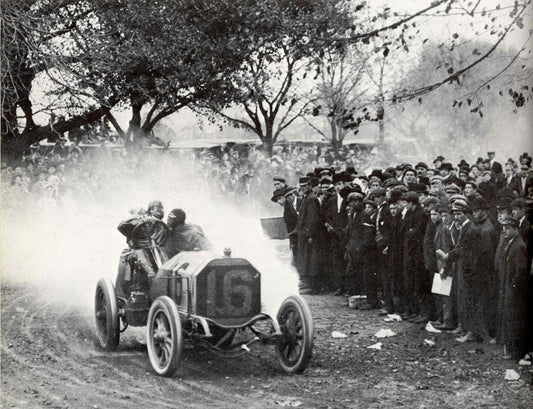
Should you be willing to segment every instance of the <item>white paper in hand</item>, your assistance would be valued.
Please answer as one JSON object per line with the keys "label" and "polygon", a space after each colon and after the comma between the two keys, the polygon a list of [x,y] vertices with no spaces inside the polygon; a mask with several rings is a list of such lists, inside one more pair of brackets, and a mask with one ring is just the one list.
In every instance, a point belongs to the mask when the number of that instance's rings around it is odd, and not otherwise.
{"label": "white paper in hand", "polygon": [[442,274],[436,273],[435,272],[434,276],[432,288],[432,293],[448,296],[450,295],[451,291],[452,281],[452,276],[444,277],[440,275]]}

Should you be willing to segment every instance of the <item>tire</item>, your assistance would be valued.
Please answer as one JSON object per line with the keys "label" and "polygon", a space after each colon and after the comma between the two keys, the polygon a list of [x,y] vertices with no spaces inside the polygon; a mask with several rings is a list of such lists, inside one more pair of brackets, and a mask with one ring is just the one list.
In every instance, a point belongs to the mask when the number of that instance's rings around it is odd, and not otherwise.
{"label": "tire", "polygon": [[307,366],[312,356],[314,334],[314,330],[312,318],[310,310],[306,302],[300,296],[289,296],[282,304],[278,312],[277,318],[281,329],[282,335],[278,340],[276,344],[276,355],[281,368],[288,373],[302,373]]}
{"label": "tire", "polygon": [[152,367],[156,373],[162,376],[171,376],[176,370],[180,362],[183,345],[183,340],[182,329],[179,314],[173,300],[167,296],[159,296],[152,304],[148,316],[147,333],[146,337],[148,354],[150,361]]}
{"label": "tire", "polygon": [[112,283],[109,279],[100,279],[97,285],[95,295],[95,311],[96,331],[101,347],[111,351],[116,349],[119,343],[120,335],[120,330],[116,296],[114,287]]}

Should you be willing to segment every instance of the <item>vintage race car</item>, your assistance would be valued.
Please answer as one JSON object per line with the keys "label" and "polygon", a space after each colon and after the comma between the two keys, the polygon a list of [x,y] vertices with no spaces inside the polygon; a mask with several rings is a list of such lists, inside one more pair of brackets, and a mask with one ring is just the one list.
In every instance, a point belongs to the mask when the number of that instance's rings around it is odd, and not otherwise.
{"label": "vintage race car", "polygon": [[[183,344],[186,340],[228,357],[246,354],[253,343],[260,342],[274,345],[279,366],[288,373],[301,373],[307,367],[312,355],[314,333],[312,316],[307,303],[298,295],[289,296],[281,304],[275,317],[262,310],[261,289],[261,274],[247,259],[231,257],[229,249],[220,257],[208,251],[181,252],[165,262],[159,247],[166,239],[168,232],[165,223],[152,219],[138,223],[131,234],[141,231],[150,240],[144,240],[142,249],[154,265],[155,277],[148,277],[145,270],[146,259],[142,262],[121,259],[117,284],[122,290],[116,292],[115,287],[109,279],[100,279],[96,287],[95,302],[96,331],[101,346],[108,350],[114,350],[118,347],[120,335],[129,326],[146,326],[146,338],[149,360],[155,372],[163,376],[171,376],[180,365]],[[123,272],[125,268],[130,269],[127,290],[123,291]]]}

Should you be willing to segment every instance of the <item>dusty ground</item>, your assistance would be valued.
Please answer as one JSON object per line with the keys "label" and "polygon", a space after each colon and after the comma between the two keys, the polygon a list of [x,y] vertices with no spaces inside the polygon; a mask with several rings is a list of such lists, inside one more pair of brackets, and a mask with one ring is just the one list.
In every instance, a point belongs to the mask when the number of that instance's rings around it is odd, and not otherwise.
{"label": "dusty ground", "polygon": [[[533,402],[530,368],[500,359],[498,347],[486,344],[457,345],[452,335],[427,333],[412,323],[386,323],[373,312],[348,309],[343,297],[323,296],[307,296],[315,321],[315,355],[310,365],[303,375],[289,376],[278,370],[272,347],[256,345],[251,354],[231,360],[218,357],[202,349],[187,349],[184,353],[184,363],[179,372],[169,379],[158,377],[151,370],[143,342],[143,331],[128,329],[123,335],[119,350],[113,353],[103,352],[96,344],[92,311],[79,309],[66,309],[44,299],[35,288],[3,285],[2,293],[2,408],[143,408],[164,407],[195,408],[263,408],[290,407],[313,408],[478,408],[483,407],[530,408]],[[376,351],[366,348],[378,341],[372,336],[381,328],[391,328],[398,335],[383,340],[383,349]],[[505,369],[514,369],[522,376],[517,382],[504,381]],[[348,334],[346,339],[331,338],[332,330]],[[436,341],[435,347],[424,344],[424,339]]]}

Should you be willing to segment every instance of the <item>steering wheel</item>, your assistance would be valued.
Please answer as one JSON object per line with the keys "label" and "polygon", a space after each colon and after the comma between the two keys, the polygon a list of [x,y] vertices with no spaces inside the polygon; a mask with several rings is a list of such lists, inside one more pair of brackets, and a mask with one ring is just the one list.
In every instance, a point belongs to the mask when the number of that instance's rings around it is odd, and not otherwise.
{"label": "steering wheel", "polygon": [[153,245],[162,246],[166,241],[169,234],[169,228],[163,221],[156,218],[151,217],[142,221],[136,226],[133,229],[130,235],[131,239],[143,247],[149,247]]}

